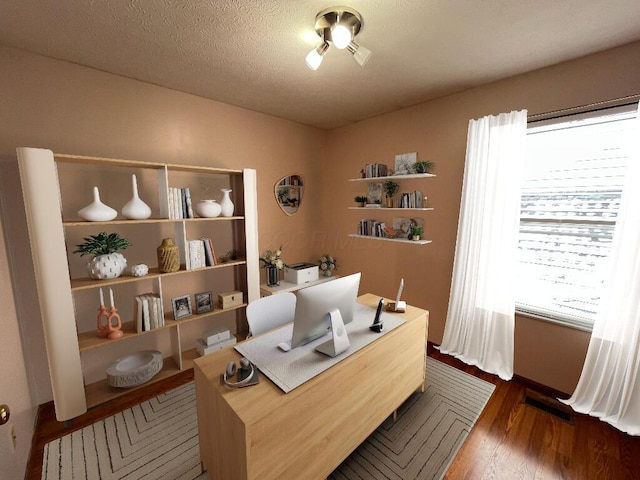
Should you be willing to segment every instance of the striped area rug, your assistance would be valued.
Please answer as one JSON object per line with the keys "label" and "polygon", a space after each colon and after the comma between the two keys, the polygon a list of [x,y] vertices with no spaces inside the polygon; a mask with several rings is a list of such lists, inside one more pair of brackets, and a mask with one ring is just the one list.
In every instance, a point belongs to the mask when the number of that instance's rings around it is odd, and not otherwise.
{"label": "striped area rug", "polygon": [[[194,384],[190,383],[50,443],[45,446],[42,480],[161,480],[203,480],[208,478],[205,472],[201,477],[196,414]],[[388,418],[329,478],[335,480],[380,480],[384,479],[405,480],[441,479],[493,392],[494,385],[448,366],[431,358],[427,358],[427,388],[425,393],[416,393],[399,409],[397,423]]]}
{"label": "striped area rug", "polygon": [[47,444],[44,450],[42,480],[143,480],[192,480],[201,474],[195,401],[195,385],[191,382],[89,426]]}
{"label": "striped area rug", "polygon": [[359,479],[374,480],[438,480],[443,477],[495,389],[494,385],[428,357],[427,362],[427,387],[425,393],[414,393],[399,410],[396,423],[390,417],[355,451],[328,477],[333,480],[355,480]]}

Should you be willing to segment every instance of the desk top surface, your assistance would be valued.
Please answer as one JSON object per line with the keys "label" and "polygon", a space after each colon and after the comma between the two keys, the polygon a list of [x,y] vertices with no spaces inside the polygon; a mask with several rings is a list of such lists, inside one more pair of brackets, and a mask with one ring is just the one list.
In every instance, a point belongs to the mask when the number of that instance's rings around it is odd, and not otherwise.
{"label": "desk top surface", "polygon": [[[251,421],[251,417],[258,418],[268,414],[273,408],[279,408],[289,401],[293,401],[298,397],[314,387],[316,383],[322,381],[323,376],[329,373],[331,369],[310,380],[292,391],[286,394],[265,376],[261,375],[259,384],[250,387],[233,389],[220,384],[220,375],[231,361],[239,361],[241,355],[232,348],[226,348],[211,354],[198,358],[194,362],[194,368],[197,372],[202,374],[211,387],[219,391],[229,405],[247,421]],[[407,305],[406,312],[395,314],[402,316],[405,320],[404,326],[423,317],[428,322],[428,311]],[[375,308],[381,297],[371,294],[365,294],[357,298],[359,303]],[[366,347],[347,358],[342,363],[354,362],[362,355],[366,354],[368,347]],[[388,334],[393,335],[393,331]]]}

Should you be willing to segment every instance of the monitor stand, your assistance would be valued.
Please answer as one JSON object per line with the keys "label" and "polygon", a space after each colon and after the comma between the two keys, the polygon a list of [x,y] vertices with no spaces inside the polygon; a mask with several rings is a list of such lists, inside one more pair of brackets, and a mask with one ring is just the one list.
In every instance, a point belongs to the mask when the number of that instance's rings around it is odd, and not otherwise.
{"label": "monitor stand", "polygon": [[331,357],[334,357],[346,351],[350,347],[350,343],[347,334],[341,314],[338,309],[333,309],[328,313],[330,324],[331,322],[332,338],[328,341],[317,346],[315,350]]}

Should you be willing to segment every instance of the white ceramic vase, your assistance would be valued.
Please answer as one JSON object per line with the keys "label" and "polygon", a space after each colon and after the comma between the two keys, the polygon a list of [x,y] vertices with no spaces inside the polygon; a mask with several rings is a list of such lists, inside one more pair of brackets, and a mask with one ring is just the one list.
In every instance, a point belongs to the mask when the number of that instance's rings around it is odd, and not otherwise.
{"label": "white ceramic vase", "polygon": [[221,213],[223,207],[214,200],[210,199],[206,199],[199,202],[195,205],[195,210],[197,214],[201,217],[209,218],[218,217]]}
{"label": "white ceramic vase", "polygon": [[230,198],[231,189],[226,189],[220,189],[223,193],[223,197],[220,203],[222,216],[229,217],[233,216],[234,210],[234,205]]}
{"label": "white ceramic vase", "polygon": [[123,255],[117,252],[103,255],[97,255],[87,262],[86,266],[89,277],[95,279],[111,279],[119,277],[124,271],[128,262]]}
{"label": "white ceramic vase", "polygon": [[84,220],[96,222],[113,220],[117,215],[117,211],[101,202],[98,187],[93,186],[94,201],[90,204],[78,211],[78,215]]}
{"label": "white ceramic vase", "polygon": [[143,201],[139,197],[136,174],[132,174],[132,182],[133,196],[131,200],[122,208],[121,212],[124,217],[128,219],[137,220],[148,219],[151,215],[151,208]]}

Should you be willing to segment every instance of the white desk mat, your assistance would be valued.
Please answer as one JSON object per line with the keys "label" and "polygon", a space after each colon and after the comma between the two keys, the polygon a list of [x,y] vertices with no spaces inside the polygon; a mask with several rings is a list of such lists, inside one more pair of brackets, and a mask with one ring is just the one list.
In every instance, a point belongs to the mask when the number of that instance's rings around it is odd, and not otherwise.
{"label": "white desk mat", "polygon": [[354,313],[354,320],[345,326],[351,346],[347,351],[333,358],[315,351],[315,347],[332,338],[330,333],[314,341],[285,353],[276,347],[281,342],[291,343],[293,324],[275,330],[255,338],[250,339],[235,346],[236,350],[259,368],[261,372],[286,393],[294,389],[387,333],[402,324],[405,320],[398,316],[382,311],[381,318],[385,326],[381,333],[372,332],[369,327],[373,322],[376,309],[358,304]]}

